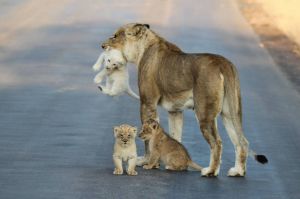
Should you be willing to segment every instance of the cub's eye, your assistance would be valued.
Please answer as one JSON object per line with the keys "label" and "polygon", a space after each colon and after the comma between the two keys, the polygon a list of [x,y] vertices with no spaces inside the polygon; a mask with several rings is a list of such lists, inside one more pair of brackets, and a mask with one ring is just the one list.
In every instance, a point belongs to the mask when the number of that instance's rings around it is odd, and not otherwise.
{"label": "cub's eye", "polygon": [[128,135],[128,138],[132,137],[130,136],[132,135]]}
{"label": "cub's eye", "polygon": [[108,62],[110,62],[110,59],[108,59]]}

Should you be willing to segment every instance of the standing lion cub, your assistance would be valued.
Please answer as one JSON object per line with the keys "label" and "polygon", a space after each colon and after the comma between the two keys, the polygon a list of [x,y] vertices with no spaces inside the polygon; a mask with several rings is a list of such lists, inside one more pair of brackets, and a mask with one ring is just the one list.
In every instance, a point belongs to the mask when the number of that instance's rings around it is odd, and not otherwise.
{"label": "standing lion cub", "polygon": [[133,127],[129,125],[124,124],[119,126],[114,127],[114,133],[115,141],[114,148],[113,159],[115,166],[115,168],[113,174],[118,175],[122,175],[123,173],[122,161],[127,161],[128,163],[127,174],[130,175],[137,175],[137,172],[135,171],[137,155],[136,145],[135,140],[137,129],[136,127]]}
{"label": "standing lion cub", "polygon": [[159,161],[162,161],[164,164],[166,169],[178,171],[187,170],[188,166],[196,170],[201,171],[202,167],[191,160],[190,156],[184,146],[176,140],[172,138],[167,134],[164,131],[157,121],[151,119],[143,124],[141,134],[140,132],[139,137],[145,141],[148,140],[149,142],[150,157],[148,163],[142,167],[145,169],[151,169],[155,167],[159,164]]}

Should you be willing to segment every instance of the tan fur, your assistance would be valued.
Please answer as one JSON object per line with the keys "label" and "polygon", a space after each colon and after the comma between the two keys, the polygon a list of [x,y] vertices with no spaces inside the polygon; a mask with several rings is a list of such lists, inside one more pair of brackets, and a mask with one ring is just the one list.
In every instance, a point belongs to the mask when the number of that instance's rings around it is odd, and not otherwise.
{"label": "tan fur", "polygon": [[202,167],[191,160],[190,156],[184,146],[176,140],[172,138],[167,134],[164,131],[157,121],[151,119],[144,123],[139,137],[144,140],[149,140],[149,149],[150,153],[149,162],[142,167],[145,169],[151,169],[160,163],[158,162],[161,161],[164,163],[166,169],[178,171],[187,170],[188,166],[201,172]]}
{"label": "tan fur", "polygon": [[137,172],[135,171],[137,154],[136,149],[135,137],[136,137],[137,128],[124,124],[123,125],[115,127],[114,128],[115,143],[114,148],[113,158],[115,166],[115,168],[113,174],[117,175],[121,175],[123,174],[122,161],[128,161],[128,165],[127,172],[128,175],[137,175]]}
{"label": "tan fur", "polygon": [[[141,105],[140,106],[142,124],[150,118],[154,119],[158,119],[157,106],[161,105],[169,112],[172,125],[170,129],[177,131],[177,140],[180,141],[181,135],[182,122],[175,126],[175,121],[182,119],[182,111],[185,109],[193,108],[199,123],[202,134],[210,146],[211,154],[209,167],[202,169],[202,175],[207,176],[214,176],[218,175],[220,166],[222,150],[222,142],[217,129],[216,118],[220,113],[224,121],[224,124],[233,143],[236,151],[236,159],[235,166],[229,170],[228,176],[244,176],[246,169],[246,161],[248,154],[248,142],[243,134],[242,125],[242,117],[240,88],[238,76],[236,69],[232,63],[225,58],[219,55],[205,53],[189,54],[182,51],[175,45],[165,40],[148,28],[148,25],[132,23],[125,25],[118,29],[114,36],[102,44],[103,48],[110,47],[120,49],[128,61],[137,64],[138,68],[138,79]],[[148,144],[149,144],[146,140],[146,157],[149,157]],[[169,132],[175,136],[176,132]]]}

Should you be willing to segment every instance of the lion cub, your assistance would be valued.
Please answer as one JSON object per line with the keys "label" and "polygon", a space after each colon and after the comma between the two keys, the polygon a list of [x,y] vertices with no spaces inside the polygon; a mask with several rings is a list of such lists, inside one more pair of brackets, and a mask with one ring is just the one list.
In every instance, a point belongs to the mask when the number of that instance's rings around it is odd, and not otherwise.
{"label": "lion cub", "polygon": [[[104,63],[105,68],[98,73],[94,78],[94,82],[99,85],[98,87],[102,93],[112,96],[116,96],[121,94],[125,92],[129,95],[139,100],[139,96],[133,92],[129,84],[129,74],[126,60],[123,56],[122,52],[116,49],[107,48],[99,57],[96,63],[94,64],[93,69],[96,71],[100,70],[103,63]],[[100,84],[106,76],[106,86]]]}
{"label": "lion cub", "polygon": [[188,166],[196,170],[201,171],[202,167],[191,160],[191,159],[187,151],[183,145],[174,139],[164,132],[163,128],[161,127],[157,121],[151,119],[143,124],[141,132],[138,136],[143,140],[149,140],[149,145],[150,155],[149,160],[147,164],[142,167],[145,169],[151,169],[157,166],[160,160],[164,163],[166,169],[178,171],[187,170]]}
{"label": "lion cub", "polygon": [[118,175],[122,175],[123,173],[122,161],[127,161],[128,163],[127,174],[130,175],[137,175],[137,172],[135,171],[137,155],[136,148],[135,138],[136,136],[137,128],[124,124],[119,126],[114,127],[114,133],[115,141],[114,148],[113,159],[115,166],[115,168],[113,174]]}

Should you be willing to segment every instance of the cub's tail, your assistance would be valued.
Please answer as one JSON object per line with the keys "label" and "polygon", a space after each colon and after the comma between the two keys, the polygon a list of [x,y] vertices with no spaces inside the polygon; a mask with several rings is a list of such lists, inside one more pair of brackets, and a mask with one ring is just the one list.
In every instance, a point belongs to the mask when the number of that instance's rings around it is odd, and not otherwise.
{"label": "cub's tail", "polygon": [[188,162],[188,166],[191,168],[201,172],[203,168],[203,167],[199,165],[191,160]]}
{"label": "cub's tail", "polygon": [[132,97],[139,100],[140,98],[137,94],[132,91],[130,87],[129,87],[127,91],[128,94]]}

